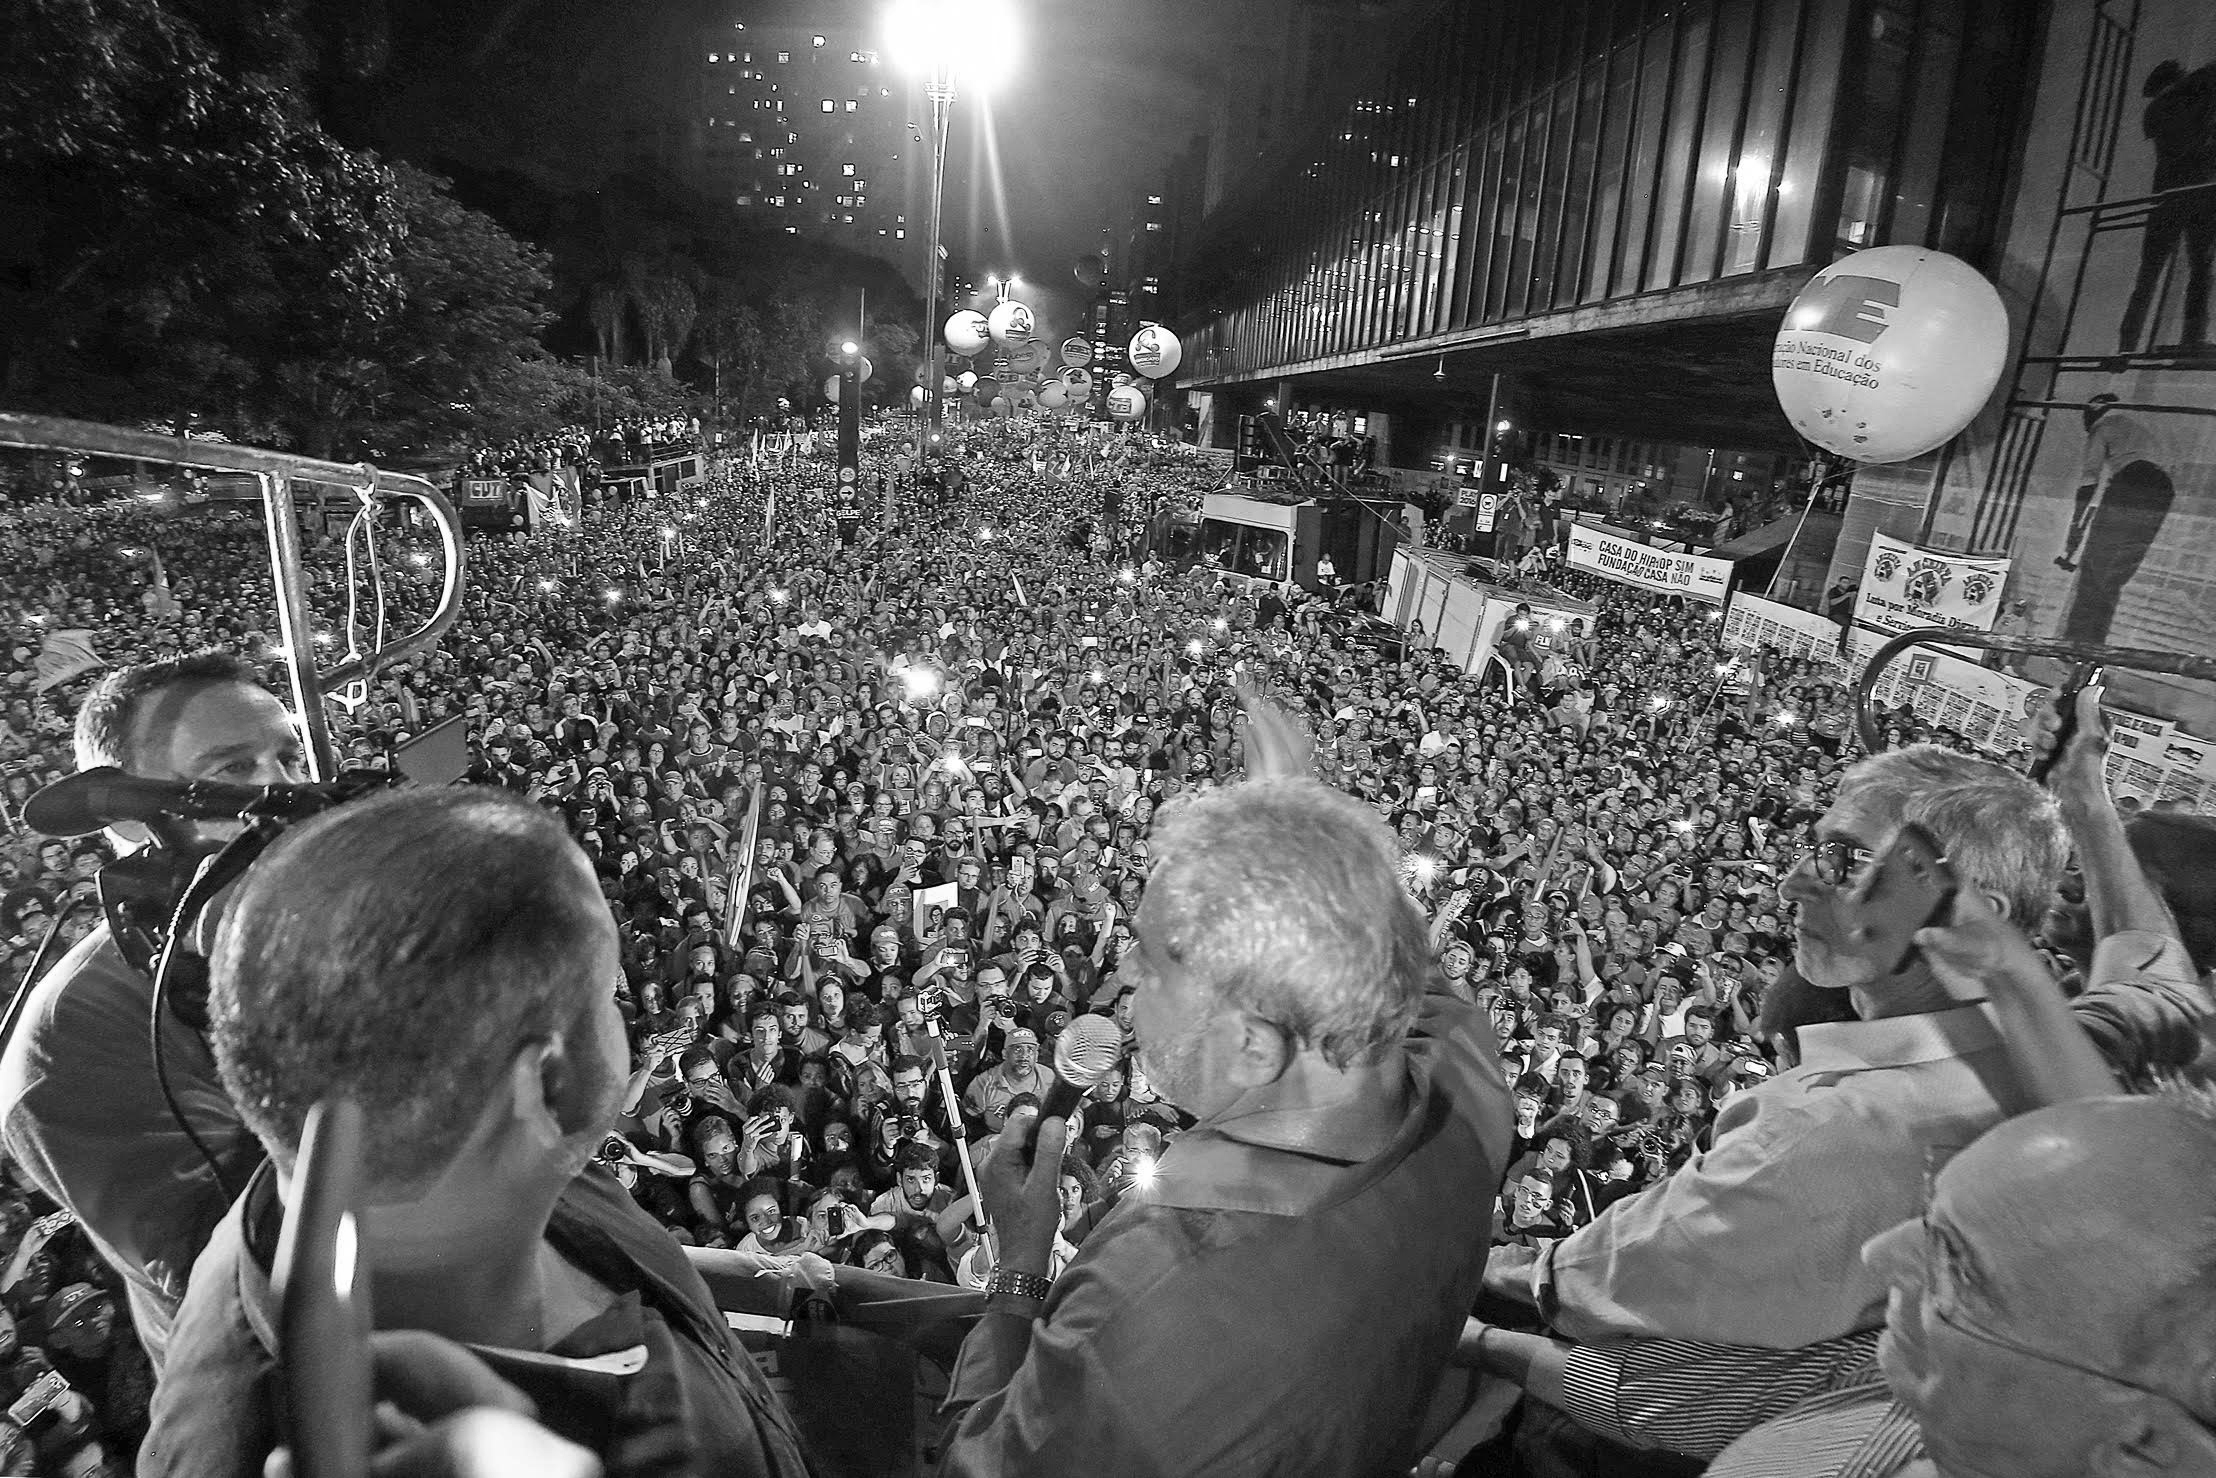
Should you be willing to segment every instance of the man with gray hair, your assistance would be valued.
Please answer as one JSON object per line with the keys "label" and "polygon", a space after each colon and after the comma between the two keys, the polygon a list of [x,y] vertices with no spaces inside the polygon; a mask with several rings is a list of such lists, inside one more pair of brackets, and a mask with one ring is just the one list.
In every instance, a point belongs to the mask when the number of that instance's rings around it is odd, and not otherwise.
{"label": "man with gray hair", "polygon": [[[1780,881],[1781,898],[1797,906],[1795,966],[1814,988],[1848,995],[1856,1019],[1799,1026],[1800,1066],[1726,1102],[1714,1121],[1711,1147],[1670,1176],[1516,1265],[1497,1255],[1487,1284],[1503,1296],[1529,1301],[1567,1348],[1472,1326],[1463,1354],[1481,1369],[1513,1379],[1583,1422],[1581,1430],[1550,1403],[1528,1410],[1519,1441],[1526,1449],[1572,1448],[1617,1424],[1622,1370],[1610,1347],[1626,1339],[1801,1352],[1808,1361],[1866,1338],[1883,1321],[1887,1286],[1858,1256],[1864,1241],[1919,1212],[1929,1169],[2035,1099],[2021,1080],[1987,1004],[1956,995],[1921,950],[1901,953],[1907,931],[1927,921],[1904,918],[1877,865],[1910,822],[1922,827],[1943,848],[1961,888],[2021,928],[2041,917],[2068,858],[2068,840],[2056,801],[2019,773],[1924,743],[1870,757],[1851,768],[1815,829],[1816,845]],[[1698,1414],[1705,1386],[1654,1389],[1656,1406]]]}
{"label": "man with gray hair", "polygon": [[[1055,1282],[1047,1283],[1065,1121],[1013,1114],[979,1177],[1001,1250],[984,1317],[965,1343],[947,1404],[955,1417],[942,1472],[949,1475],[1098,1472],[1131,1475],[1232,1472],[1337,1475],[1406,1472],[1418,1455],[1425,1410],[1483,1274],[1487,1207],[1505,1164],[1511,1105],[1483,1015],[1438,986],[1419,913],[1397,879],[1398,848],[1375,814],[1352,797],[1304,779],[1262,778],[1199,796],[1156,820],[1157,859],[1121,973],[1132,986],[1140,1063],[1162,1094],[1200,1121],[1165,1150],[1152,1183],[1129,1194]],[[1284,720],[1264,712],[1249,732],[1268,751]]]}

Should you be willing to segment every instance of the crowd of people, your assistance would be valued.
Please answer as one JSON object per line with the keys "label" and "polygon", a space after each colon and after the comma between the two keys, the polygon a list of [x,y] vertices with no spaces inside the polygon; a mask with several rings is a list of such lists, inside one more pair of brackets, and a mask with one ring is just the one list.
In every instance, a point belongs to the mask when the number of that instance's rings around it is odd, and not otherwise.
{"label": "crowd of people", "polygon": [[[992,1268],[967,1185],[969,1155],[1053,1085],[1055,1043],[1077,1014],[1106,1014],[1132,1039],[1131,924],[1148,887],[1154,818],[1241,776],[1248,761],[1247,696],[1305,717],[1317,777],[1373,806],[1393,830],[1446,987],[1490,1015],[1517,1116],[1491,1242],[1541,1253],[1708,1148],[1720,1110],[1799,1058],[1794,1027],[1853,1015],[1845,994],[1811,992],[1793,975],[1794,921],[1779,885],[1811,849],[1850,754],[1850,691],[1831,667],[1721,649],[1715,613],[1576,574],[1554,576],[1598,610],[1590,626],[1519,630],[1504,677],[1350,638],[1321,597],[1157,562],[1117,508],[1189,505],[1221,475],[1190,455],[1125,443],[1118,456],[1074,458],[1014,425],[968,432],[958,497],[918,479],[889,436],[873,442],[862,485],[888,487],[899,520],[859,517],[821,460],[722,458],[697,489],[589,512],[580,526],[473,542],[463,616],[432,653],[383,672],[331,711],[344,759],[378,768],[447,720],[463,720],[471,781],[505,787],[557,811],[592,862],[618,929],[632,1076],[600,1156],[678,1240],[983,1287]],[[219,645],[280,673],[259,522],[225,513],[176,518],[133,502],[17,522],[0,548],[0,613],[14,636],[1,667],[0,963],[16,976],[58,912],[65,944],[91,927],[101,843],[40,838],[22,826],[22,801],[69,769],[68,727],[82,679],[41,677],[41,646],[53,632],[87,632],[108,665]],[[1127,1057],[1086,1095],[1063,1161],[1058,1269],[1191,1121]],[[394,627],[427,610],[438,576],[433,544],[410,526],[382,531]],[[350,642],[344,546],[322,538],[306,556],[332,659]],[[479,453],[480,472],[511,472],[592,452],[575,437]],[[1957,740],[1890,714],[1888,741]],[[72,1286],[114,1302],[95,1258]],[[147,549],[169,569],[157,601]]]}

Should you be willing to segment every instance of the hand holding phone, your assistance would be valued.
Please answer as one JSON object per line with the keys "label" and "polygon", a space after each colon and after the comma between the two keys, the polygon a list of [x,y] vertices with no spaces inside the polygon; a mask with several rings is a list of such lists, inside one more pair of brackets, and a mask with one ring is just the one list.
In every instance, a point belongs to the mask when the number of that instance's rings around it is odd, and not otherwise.
{"label": "hand holding phone", "polygon": [[1918,931],[1942,921],[1950,914],[1959,885],[1953,870],[1936,840],[1922,826],[1907,822],[1855,892],[1856,900],[1866,911],[1866,922],[1857,929],[1857,942],[1869,944],[1880,958],[1892,961],[1887,971],[1896,975],[1916,960]]}

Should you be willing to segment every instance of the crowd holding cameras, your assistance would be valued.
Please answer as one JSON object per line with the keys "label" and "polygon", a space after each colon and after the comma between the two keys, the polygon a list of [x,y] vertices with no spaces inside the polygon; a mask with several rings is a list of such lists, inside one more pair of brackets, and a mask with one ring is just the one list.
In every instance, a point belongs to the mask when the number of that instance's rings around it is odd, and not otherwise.
{"label": "crowd holding cameras", "polygon": [[[1209,1107],[1141,1065],[1140,934],[1165,827],[1255,770],[1273,712],[1307,731],[1294,764],[1389,827],[1399,890],[1421,910],[1428,982],[1487,1025],[1514,1116],[1471,1245],[1492,1250],[1483,1320],[1464,1335],[1470,1359],[1626,1447],[1764,1467],[1730,1446],[1797,1419],[1813,1368],[1840,1390],[1868,1391],[1889,1276],[1858,1249],[1922,1208],[1933,1171],[2012,1115],[2193,1070],[2210,1012],[2198,971],[2104,792],[2097,719],[2065,751],[2052,798],[1903,711],[1884,716],[1891,755],[1855,760],[1845,675],[1820,661],[1723,650],[1713,612],[1572,574],[1554,577],[1594,606],[1590,624],[1518,618],[1500,665],[1480,673],[1360,635],[1323,596],[1167,565],[1104,505],[1187,507],[1216,481],[1207,463],[1130,440],[1105,460],[1016,425],[967,432],[956,496],[872,443],[863,486],[889,484],[901,521],[863,518],[820,461],[724,459],[699,488],[589,512],[580,526],[473,543],[464,615],[437,650],[380,675],[331,714],[345,757],[368,766],[452,717],[467,727],[470,778],[551,810],[581,848],[608,915],[628,1071],[591,1155],[677,1243],[800,1266],[807,1260],[979,1290],[994,1286],[996,1249],[970,1191],[1056,1085],[1055,1045],[1080,1014],[1114,1020],[1126,1053],[1072,1114],[1040,1243],[1051,1282],[1126,1203],[1176,1205],[1158,1169],[1211,1142]],[[0,924],[18,971],[59,909],[64,947],[84,940],[101,845],[40,839],[21,828],[21,801],[65,769],[76,683],[33,692],[41,633],[86,628],[113,665],[219,644],[266,664],[267,564],[253,523],[117,507],[22,523],[1,555],[17,644],[5,681],[8,836]],[[1903,821],[1936,836],[1962,879],[1952,913],[1884,931],[1883,860]],[[387,529],[397,623],[429,606],[428,542]],[[338,625],[346,559],[335,540],[308,552],[314,601]],[[2047,914],[2074,851],[2086,920]],[[1225,935],[1274,915],[1250,892],[1212,918]],[[155,602],[147,565],[115,552],[158,545],[175,579]],[[1001,1392],[971,1407],[973,1426],[1042,1395]],[[501,459],[588,455],[570,442],[490,453]]]}

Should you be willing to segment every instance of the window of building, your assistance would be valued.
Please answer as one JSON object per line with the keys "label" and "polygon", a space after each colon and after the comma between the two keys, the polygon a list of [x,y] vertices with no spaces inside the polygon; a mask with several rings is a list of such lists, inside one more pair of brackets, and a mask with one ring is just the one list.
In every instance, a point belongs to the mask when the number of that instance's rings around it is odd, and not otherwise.
{"label": "window of building", "polygon": [[754,205],[754,196],[747,194],[742,194],[736,197],[736,204],[743,207]]}
{"label": "window of building", "polygon": [[707,63],[714,64],[719,62],[721,58],[718,53],[711,52],[707,54]]}
{"label": "window of building", "polygon": [[821,104],[821,111],[827,114],[835,112],[835,102],[830,99],[824,99]]}
{"label": "window of building", "polygon": [[826,37],[822,35],[814,35],[811,39],[811,44],[813,48],[822,49],[826,44]]}
{"label": "window of building", "polygon": [[895,234],[896,239],[905,239],[905,233],[904,229],[896,229]]}
{"label": "window of building", "polygon": [[842,165],[842,173],[844,176],[851,177],[855,175],[856,169],[855,165],[851,162],[844,162]]}
{"label": "window of building", "polygon": [[845,106],[845,111],[849,113],[857,112],[857,102],[851,99],[846,101]]}
{"label": "window of building", "polygon": [[1159,232],[1164,228],[1160,222],[1148,222],[1145,228],[1147,232]]}
{"label": "window of building", "polygon": [[789,64],[790,60],[790,51],[780,51],[776,53],[776,61],[780,64]]}

